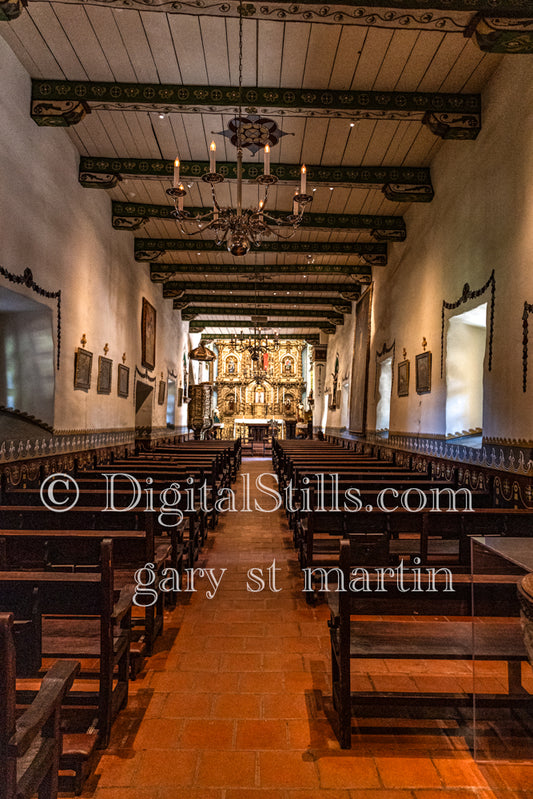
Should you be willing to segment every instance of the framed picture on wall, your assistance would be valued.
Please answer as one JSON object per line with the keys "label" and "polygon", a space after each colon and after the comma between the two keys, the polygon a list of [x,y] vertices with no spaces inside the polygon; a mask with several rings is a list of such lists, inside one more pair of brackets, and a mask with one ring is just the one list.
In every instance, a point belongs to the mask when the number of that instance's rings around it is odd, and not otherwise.
{"label": "framed picture on wall", "polygon": [[398,363],[398,380],[397,391],[398,397],[409,396],[410,363],[408,359]]}
{"label": "framed picture on wall", "polygon": [[431,352],[425,352],[416,356],[416,391],[418,394],[431,393],[431,378],[432,356]]}
{"label": "framed picture on wall", "polygon": [[117,393],[119,397],[127,398],[129,394],[129,375],[130,371],[129,367],[119,363],[118,368],[118,374]]}
{"label": "framed picture on wall", "polygon": [[74,389],[89,390],[91,382],[92,362],[93,354],[85,349],[78,348],[75,353],[74,385]]}
{"label": "framed picture on wall", "polygon": [[164,380],[160,380],[159,382],[158,393],[158,403],[159,405],[163,405],[165,401],[166,388],[166,384]]}
{"label": "framed picture on wall", "polygon": [[142,310],[142,320],[141,324],[142,332],[142,358],[141,356],[142,365],[149,369],[155,369],[156,341],[156,312],[154,307],[143,297]]}
{"label": "framed picture on wall", "polygon": [[113,361],[107,357],[99,356],[98,363],[97,393],[102,394],[111,394],[112,374],[112,367]]}

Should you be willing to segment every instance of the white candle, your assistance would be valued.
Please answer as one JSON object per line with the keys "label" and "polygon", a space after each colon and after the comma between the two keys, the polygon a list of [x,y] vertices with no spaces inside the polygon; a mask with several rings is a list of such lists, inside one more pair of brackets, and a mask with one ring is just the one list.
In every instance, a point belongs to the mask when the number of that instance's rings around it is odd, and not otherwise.
{"label": "white candle", "polygon": [[177,156],[174,162],[174,171],[173,188],[177,188],[179,184],[180,168],[180,162],[178,157]]}
{"label": "white candle", "polygon": [[259,219],[262,223],[263,219],[263,208],[264,202],[262,201],[260,201],[259,206]]}
{"label": "white candle", "polygon": [[270,147],[267,143],[264,148],[264,174],[266,175],[270,175]]}
{"label": "white candle", "polygon": [[[179,196],[178,201],[178,210],[181,211],[183,210],[183,196]],[[183,184],[180,184],[178,188],[181,191],[185,190]]]}
{"label": "white candle", "polygon": [[216,172],[216,145],[214,141],[212,141],[210,145],[210,170],[211,174]]}
{"label": "white candle", "polygon": [[306,193],[306,169],[305,165],[302,165],[301,170],[301,193],[304,194]]}

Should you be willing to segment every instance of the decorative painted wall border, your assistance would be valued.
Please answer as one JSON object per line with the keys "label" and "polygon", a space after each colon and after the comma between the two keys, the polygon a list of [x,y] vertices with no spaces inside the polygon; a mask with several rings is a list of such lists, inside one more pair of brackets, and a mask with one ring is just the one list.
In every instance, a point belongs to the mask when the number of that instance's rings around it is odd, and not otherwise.
{"label": "decorative painted wall border", "polygon": [[61,329],[61,290],[53,292],[46,290],[41,287],[34,281],[32,270],[26,267],[22,275],[16,275],[5,268],[0,266],[0,275],[16,285],[23,285],[30,289],[39,295],[51,299],[56,299],[57,303],[56,320],[57,343],[56,362],[56,369],[60,370]]}
{"label": "decorative painted wall border", "polygon": [[523,354],[522,358],[523,366],[523,379],[522,384],[523,392],[525,393],[527,389],[528,354],[528,337],[529,339],[528,320],[529,314],[533,312],[533,305],[525,301],[524,304],[524,308],[522,317],[523,335]]}
{"label": "decorative painted wall border", "polygon": [[135,436],[134,431],[128,430],[119,432],[91,432],[55,433],[51,436],[39,438],[14,440],[7,439],[0,442],[0,463],[71,453],[91,449],[116,446],[134,442]]}
{"label": "decorative painted wall border", "polygon": [[151,382],[155,382],[157,378],[154,375],[153,377],[148,374],[148,369],[145,368],[145,370],[143,373],[136,365],[135,370],[135,376],[140,378],[145,379]]}
{"label": "decorative painted wall border", "polygon": [[491,292],[489,326],[488,359],[488,371],[492,371],[492,365],[494,321],[495,293],[496,289],[495,274],[494,270],[492,270],[490,277],[480,289],[476,290],[471,290],[469,284],[465,282],[461,296],[456,302],[448,302],[444,299],[442,304],[441,327],[441,364],[440,373],[441,379],[443,378],[444,362],[444,341],[445,319],[445,310],[455,310],[470,299],[474,299],[483,295],[490,286]]}

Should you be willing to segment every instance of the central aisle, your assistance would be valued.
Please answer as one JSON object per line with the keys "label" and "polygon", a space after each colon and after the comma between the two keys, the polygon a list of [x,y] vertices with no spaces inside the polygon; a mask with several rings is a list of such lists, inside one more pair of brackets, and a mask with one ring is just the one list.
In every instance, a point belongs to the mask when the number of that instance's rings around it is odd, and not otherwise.
{"label": "central aisle", "polygon": [[[87,783],[84,795],[104,799],[309,799],[425,799],[474,796],[485,799],[526,795],[516,791],[493,792],[467,751],[458,751],[461,741],[435,735],[413,736],[375,735],[355,741],[353,751],[341,751],[326,715],[330,693],[330,661],[326,606],[310,607],[304,601],[298,566],[284,512],[223,513],[197,565],[227,571],[213,600],[206,597],[207,580],[199,580],[197,593],[180,598],[177,609],[168,615],[164,637],[134,684],[128,706],[116,721],[111,747],[103,754],[94,777]],[[242,505],[242,473],[250,474],[252,508],[256,497],[266,509],[274,502],[254,489],[255,477],[273,470],[270,459],[245,459],[235,486],[237,509]],[[362,673],[371,664],[359,663],[358,686],[383,690],[395,680],[412,681],[411,677],[391,673],[383,661],[371,661],[372,676]],[[278,592],[251,593],[246,589],[248,569],[267,569],[276,560]]]}

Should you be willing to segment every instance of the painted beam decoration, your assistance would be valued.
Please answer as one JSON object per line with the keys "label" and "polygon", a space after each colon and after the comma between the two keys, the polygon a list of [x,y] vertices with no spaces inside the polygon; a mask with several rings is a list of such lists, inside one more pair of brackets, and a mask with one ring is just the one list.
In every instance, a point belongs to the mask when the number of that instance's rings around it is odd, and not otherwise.
{"label": "painted beam decoration", "polygon": [[[217,306],[221,305],[226,308],[232,307],[236,313],[241,305],[262,308],[272,308],[272,306],[306,306],[327,305],[331,306],[339,313],[351,313],[351,303],[336,297],[320,297],[299,296],[302,292],[297,290],[292,293],[288,290],[282,289],[282,296],[265,295],[249,296],[221,294],[209,294],[207,287],[202,294],[192,294],[174,299],[173,308],[181,310],[185,308],[202,304],[209,304],[210,313],[219,314]],[[163,298],[172,298],[172,291],[168,292],[167,285],[163,285]]]}
{"label": "painted beam decoration", "polygon": [[[380,241],[392,240],[397,241],[404,241],[406,237],[406,227],[403,218],[399,216],[394,216],[305,213],[300,227],[307,228],[369,230],[374,238]],[[112,206],[112,226],[117,229],[136,230],[143,226],[150,218],[165,219],[174,221],[172,214],[175,206],[128,203],[113,201]],[[188,207],[187,211],[192,214],[207,214],[211,208]],[[276,219],[283,219],[286,215],[277,211],[270,211],[268,215]]]}
{"label": "painted beam decoration", "polygon": [[[247,275],[256,276],[258,268],[257,264],[251,263],[216,264],[202,263],[192,265],[188,263],[158,263],[150,265],[150,274],[153,282],[164,282],[172,276],[180,274],[202,273],[206,275],[215,275],[220,277],[221,272],[225,275]],[[310,263],[310,264],[297,264],[261,265],[260,269],[263,276],[284,275],[291,274],[303,276],[309,274],[340,274],[355,278],[360,283],[370,283],[372,279],[372,271],[370,266],[360,265],[347,265]],[[353,284],[347,284],[347,291],[359,290],[359,287]]]}
{"label": "painted beam decoration", "polygon": [[[419,202],[430,202],[434,196],[429,167],[386,167],[382,166],[344,167],[316,166],[308,165],[307,178],[310,183],[351,188],[367,188],[371,186],[381,190],[394,201]],[[174,165],[173,160],[80,157],[79,183],[86,188],[112,189],[125,177],[172,181]],[[271,164],[271,174],[275,175],[280,183],[291,185],[300,180],[301,164]],[[187,180],[200,180],[209,169],[208,161],[181,161],[180,166],[180,176]],[[244,162],[243,167],[243,181],[256,181],[263,173],[262,164]],[[236,162],[217,162],[217,171],[227,180],[236,180]]]}
{"label": "painted beam decoration", "polygon": [[507,18],[478,15],[475,19],[475,24],[471,25],[476,44],[483,52],[507,54],[524,54],[533,53],[533,5],[529,3],[529,18]]}
{"label": "painted beam decoration", "polygon": [[[272,114],[311,117],[388,120],[419,120],[438,136],[442,135],[439,127],[431,123],[434,117],[446,119],[446,138],[476,139],[481,126],[481,100],[478,94],[333,90],[312,89],[248,87],[243,89],[242,103],[248,113]],[[204,86],[165,84],[145,84],[98,82],[80,82],[32,79],[32,117],[38,125],[76,124],[82,119],[71,115],[72,104],[86,106],[92,110],[155,111],[162,113],[239,113],[239,91],[233,86]]]}
{"label": "painted beam decoration", "polygon": [[[311,309],[307,310],[299,308],[274,308],[270,307],[265,313],[269,318],[278,316],[292,318],[299,321],[303,319],[312,320],[327,320],[335,324],[342,325],[344,322],[344,315],[336,313],[331,310],[317,310]],[[190,315],[206,317],[221,316],[230,316],[235,319],[235,325],[238,326],[239,322],[237,317],[242,316],[249,318],[253,310],[242,309],[234,307],[218,308],[203,306],[197,306],[182,312],[182,318],[185,319],[186,315]],[[214,325],[216,320],[211,320]]]}
{"label": "painted beam decoration", "polygon": [[23,8],[22,0],[0,0],[0,21],[10,21],[16,19],[21,15]]}
{"label": "painted beam decoration", "polygon": [[[261,251],[271,253],[296,254],[306,254],[358,256],[368,265],[384,266],[387,262],[387,243],[349,242],[296,242],[283,240],[283,241],[261,241]],[[221,252],[221,248],[213,241],[209,240],[135,238],[134,247],[136,261],[152,261],[169,252]]]}

